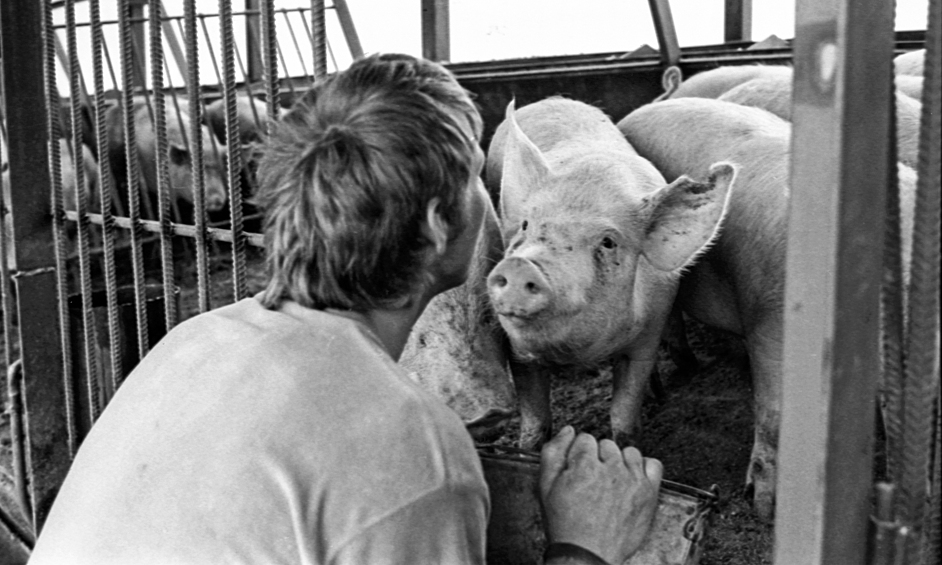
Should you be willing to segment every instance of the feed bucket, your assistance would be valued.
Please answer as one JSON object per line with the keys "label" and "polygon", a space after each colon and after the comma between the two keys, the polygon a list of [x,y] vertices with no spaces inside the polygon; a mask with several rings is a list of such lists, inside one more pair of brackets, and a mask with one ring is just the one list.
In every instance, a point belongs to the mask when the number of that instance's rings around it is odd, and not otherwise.
{"label": "feed bucket", "polygon": [[[487,563],[494,565],[533,565],[541,563],[546,543],[544,534],[539,496],[539,458],[537,454],[503,446],[479,446],[478,451],[490,492],[491,514],[487,530]],[[694,565],[699,561],[703,539],[708,527],[708,520],[718,499],[718,494],[663,480],[661,484],[658,507],[651,530],[643,545],[625,564],[632,565]]]}

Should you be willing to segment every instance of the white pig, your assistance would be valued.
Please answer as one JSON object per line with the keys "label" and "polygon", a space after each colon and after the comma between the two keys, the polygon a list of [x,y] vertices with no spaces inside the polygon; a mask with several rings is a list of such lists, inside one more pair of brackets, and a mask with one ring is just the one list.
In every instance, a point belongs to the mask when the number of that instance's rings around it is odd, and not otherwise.
{"label": "white pig", "polygon": [[484,223],[467,282],[436,297],[431,301],[413,328],[400,360],[416,382],[436,395],[459,414],[472,436],[478,439],[485,439],[516,411],[516,401],[508,367],[509,343],[487,298],[486,279],[503,254],[503,245],[496,213],[488,200]]}
{"label": "white pig", "polygon": [[[792,73],[776,73],[773,75],[752,79],[721,94],[718,99],[746,106],[762,108],[786,120],[791,121],[792,103]],[[911,167],[915,167],[918,159],[919,132],[921,112],[921,104],[909,96],[896,89],[895,94],[897,144],[898,160]]]}
{"label": "white pig", "polygon": [[894,71],[896,75],[905,75],[921,77],[924,75],[924,62],[926,49],[919,49],[904,53],[895,57],[893,61],[894,65]]}
{"label": "white pig", "polygon": [[688,78],[681,83],[674,92],[669,95],[671,99],[688,97],[711,98],[717,98],[723,93],[738,85],[753,79],[762,77],[785,76],[791,76],[792,70],[791,66],[773,65],[741,65],[737,66],[724,66],[701,72]]}
{"label": "white pig", "polygon": [[509,336],[513,351],[512,372],[521,412],[520,446],[533,449],[551,434],[548,366],[594,367],[613,359],[612,435],[621,444],[631,442],[665,322],[672,305],[680,273],[715,237],[735,174],[734,166],[721,162],[702,172],[703,184],[682,176],[669,185],[651,164],[636,153],[605,114],[588,104],[561,98],[550,98],[515,110],[512,102],[490,146],[486,172],[489,186],[500,186],[500,212],[506,254],[487,279],[489,294],[501,324]]}
{"label": "white pig", "polygon": [[740,166],[736,184],[719,237],[682,278],[677,300],[685,312],[704,323],[744,336],[753,376],[755,403],[754,443],[745,484],[753,491],[757,513],[768,520],[773,516],[781,391],[782,312],[783,308],[790,123],[762,110],[710,99],[689,98],[653,103],[637,109],[619,122],[618,127],[639,153],[651,161],[669,181],[684,174],[705,175],[713,162],[727,160]]}
{"label": "white pig", "polygon": [[[192,154],[189,143],[190,125],[187,100],[178,98],[175,104],[169,96],[166,100],[166,113],[170,191],[173,198],[189,203],[193,202]],[[222,210],[226,205],[228,197],[226,165],[227,147],[216,140],[205,125],[200,126],[203,157],[205,200],[206,209],[210,212]],[[157,177],[156,134],[150,108],[145,97],[136,97],[133,106],[134,125],[141,172],[141,181],[146,194],[157,195]],[[122,182],[127,167],[125,150],[123,117],[120,106],[116,105],[106,112],[108,151],[116,177]]]}

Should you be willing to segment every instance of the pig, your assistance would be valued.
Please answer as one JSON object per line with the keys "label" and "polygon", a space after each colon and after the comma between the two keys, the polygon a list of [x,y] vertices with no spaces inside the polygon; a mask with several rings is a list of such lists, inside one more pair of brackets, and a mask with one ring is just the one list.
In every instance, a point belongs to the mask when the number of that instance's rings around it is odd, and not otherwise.
{"label": "pig", "polygon": [[[239,95],[236,99],[237,120],[239,129],[239,137],[244,173],[242,186],[247,189],[247,196],[252,195],[257,184],[256,175],[258,158],[260,158],[260,147],[267,134],[268,120],[267,107],[261,100],[245,95]],[[206,106],[204,120],[221,144],[225,145],[227,141],[225,122],[226,107],[224,97]]]}
{"label": "pig", "polygon": [[740,66],[724,66],[698,73],[683,81],[672,93],[668,93],[671,99],[688,97],[709,98],[717,98],[723,93],[738,85],[753,79],[761,77],[792,76],[792,67],[780,65],[742,65]]}
{"label": "pig", "polygon": [[[787,121],[791,121],[792,73],[778,73],[753,79],[738,85],[721,94],[718,99],[746,106],[762,108]],[[921,112],[921,104],[897,89],[895,95],[897,146],[898,160],[911,167],[915,167],[918,160],[919,133]]]}
{"label": "pig", "polygon": [[[77,211],[77,203],[76,168],[70,146],[72,145],[65,139],[61,137],[58,141],[59,146],[62,188],[63,192],[63,208],[68,211]],[[100,201],[98,164],[90,147],[82,143],[82,163],[81,170],[84,176],[85,188],[87,192],[87,211],[95,213],[100,212]],[[9,210],[13,188],[10,183],[9,167],[4,155],[2,171],[3,204]],[[5,216],[3,229],[9,243],[12,237],[12,218]],[[12,247],[8,242],[6,262],[8,266],[13,266]],[[74,230],[70,230],[68,236],[74,237]]]}
{"label": "pig", "polygon": [[512,346],[511,368],[521,413],[520,447],[534,449],[551,434],[548,367],[596,368],[612,360],[613,399],[610,411],[612,434],[620,444],[632,443],[637,433],[639,410],[656,358],[663,327],[673,302],[681,270],[709,245],[723,216],[736,168],[721,161],[704,173],[705,184],[682,176],[669,185],[652,165],[637,154],[602,111],[579,101],[551,97],[515,111],[512,101],[492,141],[486,163],[487,185],[500,187],[500,210],[505,256],[488,277],[488,294]]}
{"label": "pig", "polygon": [[[175,102],[168,96],[166,105],[170,194],[174,200],[193,203],[193,181],[191,173],[191,151],[187,140],[191,134],[187,100],[178,97]],[[227,147],[216,140],[204,124],[201,131],[204,171],[205,206],[208,212],[217,212],[225,207],[228,197],[226,165]],[[157,172],[156,135],[150,102],[145,97],[136,97],[133,106],[134,125],[144,194],[157,195]],[[116,178],[122,182],[126,177],[127,168],[124,135],[124,123],[120,104],[109,109],[106,114],[108,153]]]}
{"label": "pig", "polygon": [[894,84],[898,90],[917,101],[921,101],[923,88],[923,76],[899,75],[894,76]]}
{"label": "pig", "polygon": [[896,75],[905,75],[919,77],[924,76],[924,64],[926,49],[919,49],[904,53],[895,57],[893,61],[894,65],[894,71]]}
{"label": "pig", "polygon": [[[240,143],[244,147],[261,142],[266,136],[268,120],[267,109],[265,103],[255,98],[240,94],[236,99],[236,109]],[[204,121],[220,142],[226,145],[227,139],[225,125],[226,106],[224,97],[206,105]]]}
{"label": "pig", "polygon": [[416,382],[437,396],[459,414],[472,436],[479,441],[490,439],[501,429],[504,421],[516,411],[516,401],[508,366],[509,342],[487,298],[486,280],[493,267],[503,256],[503,244],[496,212],[488,200],[482,229],[467,282],[436,297],[431,301],[413,328],[399,362],[405,367]]}
{"label": "pig", "polygon": [[677,295],[678,306],[687,314],[708,325],[741,335],[744,339],[752,371],[755,414],[754,442],[746,477],[746,488],[752,491],[757,515],[770,521],[774,513],[777,441],[780,421],[782,378],[782,330],[791,124],[764,110],[711,99],[685,98],[644,105],[618,122],[618,128],[642,156],[650,160],[669,181],[682,175],[703,175],[715,161],[726,160],[740,165],[736,185],[718,238],[682,277]]}

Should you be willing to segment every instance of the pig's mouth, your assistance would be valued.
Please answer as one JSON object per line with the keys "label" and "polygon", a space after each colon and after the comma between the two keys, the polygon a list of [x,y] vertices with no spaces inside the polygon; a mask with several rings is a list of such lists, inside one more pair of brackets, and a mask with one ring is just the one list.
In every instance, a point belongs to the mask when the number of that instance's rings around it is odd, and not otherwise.
{"label": "pig's mouth", "polygon": [[474,439],[480,441],[484,439],[493,431],[495,427],[509,419],[513,416],[513,412],[507,410],[497,409],[491,409],[484,415],[472,421],[465,424],[466,428]]}

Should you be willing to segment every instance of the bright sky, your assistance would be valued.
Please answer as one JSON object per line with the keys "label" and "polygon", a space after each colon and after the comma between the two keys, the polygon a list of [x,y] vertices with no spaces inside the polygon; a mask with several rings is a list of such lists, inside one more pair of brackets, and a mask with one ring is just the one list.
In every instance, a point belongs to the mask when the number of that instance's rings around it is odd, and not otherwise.
{"label": "bright sky", "polygon": [[[606,52],[631,51],[643,44],[658,47],[647,0],[451,0],[451,58],[453,62],[481,61],[510,58]],[[347,0],[364,52],[402,52],[421,55],[421,0]],[[724,0],[670,0],[680,46],[706,45],[722,43]],[[277,33],[281,50],[279,75],[312,73],[308,20],[298,12],[277,16]],[[786,39],[794,36],[795,0],[753,0],[753,40],[761,40],[773,34]],[[199,27],[201,80],[205,84],[219,84],[212,57],[219,63],[220,49],[218,17],[210,16],[202,19]],[[929,0],[897,0],[896,30],[925,29]],[[333,51],[327,65],[329,71],[348,66],[351,59],[334,10],[328,10],[326,16],[329,43]],[[90,87],[91,48],[89,29],[83,26],[78,32],[78,48],[86,81]],[[105,25],[105,36],[115,72],[119,74],[117,25]],[[240,16],[234,19],[238,49],[244,54],[245,20]],[[102,20],[117,20],[116,2],[105,0],[101,2]],[[197,13],[212,14],[218,13],[218,0],[197,0]],[[276,8],[310,8],[310,0],[275,0]],[[183,3],[177,0],[163,0],[169,15],[183,15]],[[76,9],[77,22],[88,21],[88,2],[78,2]],[[173,62],[169,82],[176,86],[183,86],[182,78]],[[68,93],[66,74],[60,72],[57,85],[64,96]],[[233,0],[233,11],[241,11],[245,0]],[[106,69],[105,89],[113,88],[113,83]],[[63,10],[56,10],[56,23],[64,22]],[[242,80],[242,71],[236,66],[237,80]],[[60,29],[59,35],[65,45],[65,33]],[[170,50],[165,47],[165,55],[170,58]]]}

